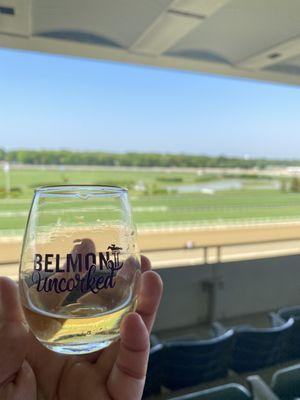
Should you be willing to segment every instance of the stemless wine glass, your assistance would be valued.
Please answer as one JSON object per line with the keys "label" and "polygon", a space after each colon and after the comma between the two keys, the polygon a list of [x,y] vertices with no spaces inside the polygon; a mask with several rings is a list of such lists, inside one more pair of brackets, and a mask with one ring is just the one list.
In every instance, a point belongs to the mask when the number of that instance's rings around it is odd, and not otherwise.
{"label": "stemless wine glass", "polygon": [[137,247],[135,230],[133,225],[127,190],[120,187],[108,186],[49,186],[36,189],[27,224],[23,245],[19,278],[19,285],[22,304],[26,319],[32,332],[41,343],[51,350],[66,354],[82,354],[96,351],[107,346],[119,336],[120,324],[123,316],[135,308],[141,273],[139,252]]}

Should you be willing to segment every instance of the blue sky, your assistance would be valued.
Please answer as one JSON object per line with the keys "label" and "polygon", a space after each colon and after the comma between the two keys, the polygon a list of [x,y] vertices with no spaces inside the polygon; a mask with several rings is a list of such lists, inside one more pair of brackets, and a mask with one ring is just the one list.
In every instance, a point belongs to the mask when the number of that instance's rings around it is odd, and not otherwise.
{"label": "blue sky", "polygon": [[22,148],[39,148],[86,150],[167,152],[217,155],[222,154],[226,155],[259,157],[300,158],[300,88],[295,87],[183,72],[58,56],[0,49],[0,147],[7,149]]}

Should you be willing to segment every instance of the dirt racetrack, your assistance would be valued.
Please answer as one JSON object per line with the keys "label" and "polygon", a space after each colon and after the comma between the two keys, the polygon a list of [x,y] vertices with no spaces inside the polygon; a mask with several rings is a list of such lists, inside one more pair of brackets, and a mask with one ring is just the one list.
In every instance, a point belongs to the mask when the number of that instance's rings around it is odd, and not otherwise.
{"label": "dirt racetrack", "polygon": [[[243,258],[256,258],[259,254],[267,251],[269,255],[289,252],[294,253],[300,251],[300,221],[291,222],[287,222],[261,223],[242,225],[223,225],[207,227],[181,227],[141,230],[138,235],[140,248],[142,252],[147,254],[153,259],[155,266],[159,267],[161,261],[161,266],[176,264],[176,259],[185,259],[187,263],[190,263],[189,259],[201,262],[201,258],[203,258],[203,247],[209,247],[208,261],[214,259],[214,247],[221,246],[222,261],[226,261],[239,256]],[[9,264],[18,264],[21,252],[22,238],[18,237],[2,237],[0,240],[0,265]],[[187,247],[193,248],[188,250]]]}

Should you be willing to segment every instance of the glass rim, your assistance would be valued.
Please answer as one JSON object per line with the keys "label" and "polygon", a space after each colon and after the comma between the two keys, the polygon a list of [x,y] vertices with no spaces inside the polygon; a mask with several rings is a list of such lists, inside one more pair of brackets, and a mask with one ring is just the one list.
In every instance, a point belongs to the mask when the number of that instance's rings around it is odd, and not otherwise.
{"label": "glass rim", "polygon": [[119,186],[113,185],[100,185],[80,184],[74,184],[70,185],[50,185],[42,186],[35,188],[34,193],[57,193],[61,192],[70,193],[78,191],[97,191],[100,193],[104,193],[119,194],[128,192],[127,188]]}

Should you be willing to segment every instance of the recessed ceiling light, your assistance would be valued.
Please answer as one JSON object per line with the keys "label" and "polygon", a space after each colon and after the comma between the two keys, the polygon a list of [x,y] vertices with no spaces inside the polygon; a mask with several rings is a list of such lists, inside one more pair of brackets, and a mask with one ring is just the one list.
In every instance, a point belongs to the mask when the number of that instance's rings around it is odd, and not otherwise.
{"label": "recessed ceiling light", "polygon": [[277,53],[279,52],[275,53],[272,53],[268,55],[268,58],[273,59],[275,59],[281,57],[281,53]]}
{"label": "recessed ceiling light", "polygon": [[15,13],[15,11],[13,7],[1,6],[0,7],[0,14],[9,15],[14,15]]}
{"label": "recessed ceiling light", "polygon": [[277,63],[280,61],[291,58],[300,54],[300,37],[296,37],[272,47],[264,50],[241,61],[236,64],[239,67],[250,69],[261,69]]}
{"label": "recessed ceiling light", "polygon": [[29,36],[31,32],[31,14],[32,0],[0,0],[0,34],[9,34],[21,36]]}

